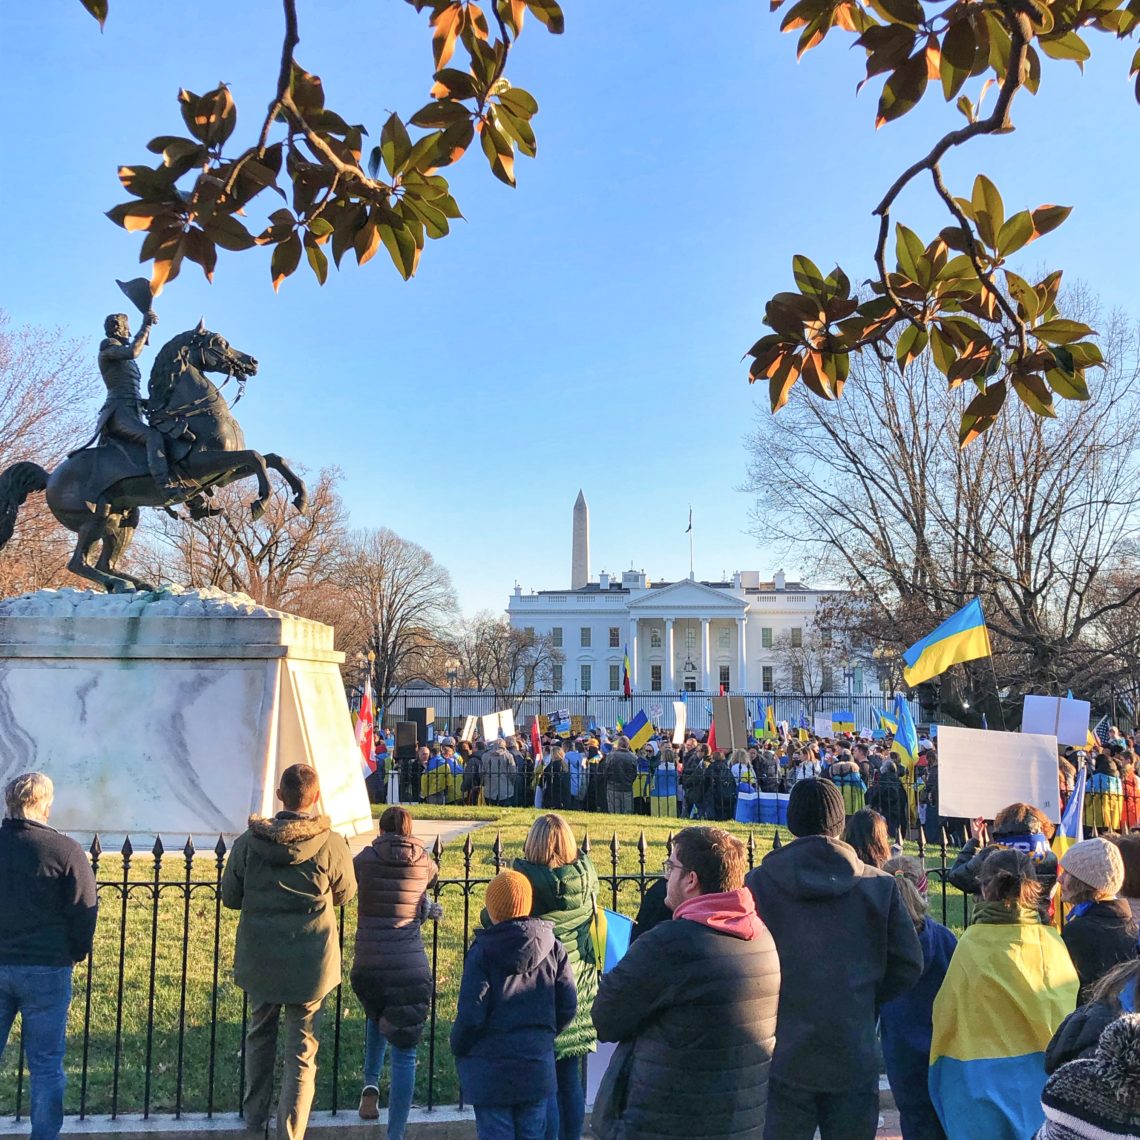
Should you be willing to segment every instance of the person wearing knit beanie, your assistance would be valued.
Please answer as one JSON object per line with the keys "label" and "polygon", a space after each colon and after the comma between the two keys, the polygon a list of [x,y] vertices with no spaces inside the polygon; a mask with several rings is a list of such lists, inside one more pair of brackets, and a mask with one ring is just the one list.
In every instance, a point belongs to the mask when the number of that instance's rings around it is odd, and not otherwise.
{"label": "person wearing knit beanie", "polygon": [[1061,865],[1067,876],[1071,876],[1095,891],[1099,898],[1113,898],[1118,894],[1123,883],[1124,871],[1122,858],[1116,845],[1102,838],[1092,838],[1076,844],[1065,852],[1061,860]]}
{"label": "person wearing knit beanie", "polygon": [[533,903],[533,891],[529,880],[522,873],[512,870],[505,870],[496,875],[487,886],[485,905],[492,922],[497,923],[529,916]]}
{"label": "person wearing knit beanie", "polygon": [[829,780],[815,779],[797,780],[789,797],[787,808],[787,826],[794,836],[822,835],[837,838],[842,834],[845,822],[845,807],[842,794],[836,785]]}
{"label": "person wearing knit beanie", "polygon": [[1108,1025],[1102,1034],[1094,1058],[1075,1060],[1061,1066],[1048,1080],[1042,1094],[1042,1106],[1046,1119],[1034,1140],[1124,1140],[1140,1138],[1140,1014],[1124,1014]]}
{"label": "person wearing knit beanie", "polygon": [[1061,900],[1067,907],[1062,935],[1081,982],[1078,1004],[1084,1004],[1089,998],[1092,986],[1114,966],[1135,956],[1139,931],[1128,903],[1115,897],[1123,884],[1123,863],[1118,847],[1104,839],[1096,838],[1078,843],[1065,852],[1060,863]]}

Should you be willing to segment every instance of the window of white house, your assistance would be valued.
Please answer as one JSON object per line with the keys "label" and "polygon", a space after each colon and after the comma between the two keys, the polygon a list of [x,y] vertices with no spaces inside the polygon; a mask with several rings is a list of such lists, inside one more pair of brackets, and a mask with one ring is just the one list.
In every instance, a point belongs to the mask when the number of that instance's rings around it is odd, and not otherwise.
{"label": "window of white house", "polygon": [[727,692],[730,687],[730,666],[722,664],[719,668],[719,685]]}
{"label": "window of white house", "polygon": [[588,692],[591,688],[591,665],[583,663],[580,667],[580,687],[582,691]]}
{"label": "window of white house", "polygon": [[621,664],[609,664],[609,689],[612,691],[618,691],[621,687]]}
{"label": "window of white house", "polygon": [[834,692],[834,670],[832,666],[823,666],[822,671],[822,683],[821,687],[823,692]]}
{"label": "window of white house", "polygon": [[653,627],[650,631],[650,647],[654,649],[660,649],[662,646],[662,634],[660,630]]}
{"label": "window of white house", "polygon": [[685,647],[688,657],[692,658],[696,648],[696,630],[691,623],[687,623],[685,633]]}
{"label": "window of white house", "polygon": [[803,643],[803,632],[802,627],[792,627],[790,634],[790,643],[792,648],[801,648]]}
{"label": "window of white house", "polygon": [[620,646],[620,627],[609,627],[609,648],[616,648]]}
{"label": "window of white house", "polygon": [[554,664],[552,667],[552,686],[555,691],[561,691],[563,686],[563,666],[560,664]]}
{"label": "window of white house", "polygon": [[651,691],[658,692],[662,691],[662,665],[655,664],[651,666]]}
{"label": "window of white house", "polygon": [[791,671],[792,677],[792,687],[794,691],[800,692],[804,692],[804,675],[802,666],[793,666]]}
{"label": "window of white house", "polygon": [[762,627],[761,632],[761,644],[764,649],[771,649],[773,646],[773,629],[770,627]]}
{"label": "window of white house", "polygon": [[563,648],[563,631],[562,627],[553,627],[551,631],[552,646],[556,648]]}
{"label": "window of white house", "polygon": [[718,631],[718,645],[720,649],[726,649],[730,648],[731,642],[731,630],[723,628]]}
{"label": "window of white house", "polygon": [[591,627],[580,627],[580,647],[587,648],[591,647]]}
{"label": "window of white house", "polygon": [[770,692],[774,691],[774,686],[773,667],[769,666],[762,666],[762,691],[766,692]]}

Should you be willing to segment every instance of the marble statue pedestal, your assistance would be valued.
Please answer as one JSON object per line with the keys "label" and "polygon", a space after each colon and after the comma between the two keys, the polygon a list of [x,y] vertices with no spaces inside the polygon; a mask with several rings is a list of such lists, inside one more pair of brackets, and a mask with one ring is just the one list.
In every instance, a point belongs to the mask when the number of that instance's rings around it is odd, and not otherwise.
{"label": "marble statue pedestal", "polygon": [[212,850],[220,834],[228,840],[245,830],[249,814],[269,815],[280,808],[274,794],[281,770],[300,761],[318,770],[322,794],[319,808],[346,837],[372,830],[373,824],[342,680],[331,627],[258,606],[242,594],[177,589],[114,596],[77,590],[46,590],[0,601],[0,786],[19,773],[38,768],[56,783],[51,825],[86,843],[98,832],[104,850],[114,851],[128,834],[137,853],[147,852],[158,835],[167,849],[181,849],[189,835],[199,850]]}

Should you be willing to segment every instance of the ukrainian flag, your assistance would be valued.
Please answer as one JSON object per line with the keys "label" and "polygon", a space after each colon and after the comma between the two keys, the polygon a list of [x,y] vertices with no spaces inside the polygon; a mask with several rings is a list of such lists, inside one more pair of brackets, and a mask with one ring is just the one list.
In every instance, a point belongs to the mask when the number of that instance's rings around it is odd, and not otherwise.
{"label": "ukrainian flag", "polygon": [[962,609],[947,619],[926,637],[917,642],[904,652],[904,677],[908,685],[913,687],[940,674],[951,665],[993,655],[980,601],[976,597]]}
{"label": "ukrainian flag", "polygon": [[633,920],[622,914],[600,907],[596,907],[591,929],[596,964],[601,972],[607,972],[613,969],[628,951],[632,934]]}
{"label": "ukrainian flag", "polygon": [[900,693],[896,694],[894,710],[896,725],[891,751],[898,756],[908,768],[912,767],[918,758],[918,740],[916,728],[908,706]]}
{"label": "ukrainian flag", "polygon": [[624,725],[624,734],[628,737],[631,749],[636,750],[648,742],[653,733],[653,727],[647,716],[642,709]]}
{"label": "ukrainian flag", "polygon": [[855,732],[855,721],[854,716],[850,710],[838,710],[832,712],[831,717],[833,732]]}
{"label": "ukrainian flag", "polygon": [[[1082,765],[1076,776],[1073,791],[1069,797],[1052,841],[1052,850],[1059,862],[1068,849],[1083,840],[1083,827],[1084,805],[1086,791],[1087,769]],[[1058,885],[1054,909],[1054,926],[1061,927],[1063,905],[1060,902]]]}
{"label": "ukrainian flag", "polygon": [[765,734],[772,737],[778,737],[779,734],[775,717],[773,705],[769,704],[766,708],[765,715]]}
{"label": "ukrainian flag", "polygon": [[876,710],[876,715],[878,719],[878,728],[884,732],[889,732],[893,735],[897,733],[898,727],[897,721],[888,715],[885,710]]}

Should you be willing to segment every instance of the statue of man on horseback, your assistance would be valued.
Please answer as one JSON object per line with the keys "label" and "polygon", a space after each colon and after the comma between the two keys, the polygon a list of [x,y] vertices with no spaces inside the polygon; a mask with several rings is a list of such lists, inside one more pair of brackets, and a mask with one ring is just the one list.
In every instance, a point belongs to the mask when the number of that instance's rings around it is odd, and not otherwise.
{"label": "statue of man on horseback", "polygon": [[137,361],[148,341],[150,330],[157,322],[157,315],[148,307],[139,332],[131,339],[128,315],[120,313],[107,316],[104,327],[106,336],[99,347],[98,364],[107,392],[107,397],[99,412],[96,433],[101,442],[116,439],[145,446],[150,474],[169,502],[178,501],[180,488],[172,484],[163,433],[144,420],[141,390],[141,374]]}
{"label": "statue of man on horseback", "polygon": [[[216,513],[204,504],[213,489],[250,476],[258,482],[258,497],[250,504],[253,519],[261,518],[271,493],[267,470],[277,470],[289,487],[298,512],[308,508],[305,484],[278,455],[246,449],[242,431],[217,387],[206,376],[220,372],[242,384],[257,372],[257,359],[232,347],[226,339],[203,325],[175,336],[159,350],[150,373],[147,399],[143,401],[138,360],[155,323],[149,283],[141,279],[119,285],[145,316],[140,331],[132,338],[125,314],[108,316],[98,361],[107,392],[94,437],[50,472],[34,462],[19,462],[0,474],[0,548],[12,537],[19,507],[30,493],[44,490],[52,515],[78,537],[68,569],[112,592],[153,588],[120,565],[140,521],[141,506],[171,509],[173,504],[186,503],[193,519]],[[94,564],[88,556],[97,545],[102,549]]]}

